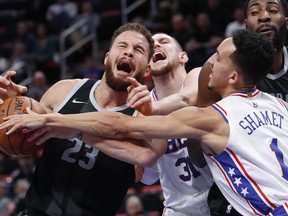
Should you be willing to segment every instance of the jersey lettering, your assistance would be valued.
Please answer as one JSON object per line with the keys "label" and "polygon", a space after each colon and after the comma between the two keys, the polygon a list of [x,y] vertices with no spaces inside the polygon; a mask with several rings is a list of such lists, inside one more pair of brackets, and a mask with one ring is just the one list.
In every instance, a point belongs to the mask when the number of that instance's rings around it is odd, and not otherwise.
{"label": "jersey lettering", "polygon": [[239,123],[240,127],[244,129],[244,130],[248,130],[246,134],[250,135],[258,128],[264,125],[270,125],[281,128],[282,130],[282,121],[284,118],[284,116],[278,113],[271,111],[261,111],[257,113],[255,112],[254,112],[245,116]]}
{"label": "jersey lettering", "polygon": [[169,139],[167,144],[167,148],[165,154],[169,154],[175,152],[177,152],[179,150],[187,147],[187,138],[182,138],[180,139]]}
{"label": "jersey lettering", "polygon": [[83,168],[88,170],[92,169],[95,163],[95,160],[98,154],[99,150],[98,150],[95,148],[86,144],[83,146],[83,150],[85,153],[85,157],[82,159],[76,159],[78,158],[77,153],[78,155],[80,151],[83,144],[83,142],[77,139],[73,139],[74,146],[68,148],[64,151],[62,156],[61,159],[70,163],[73,163],[78,162],[78,165]]}
{"label": "jersey lettering", "polygon": [[287,103],[288,101],[288,94],[276,93],[269,93],[272,95],[278,98],[285,100]]}

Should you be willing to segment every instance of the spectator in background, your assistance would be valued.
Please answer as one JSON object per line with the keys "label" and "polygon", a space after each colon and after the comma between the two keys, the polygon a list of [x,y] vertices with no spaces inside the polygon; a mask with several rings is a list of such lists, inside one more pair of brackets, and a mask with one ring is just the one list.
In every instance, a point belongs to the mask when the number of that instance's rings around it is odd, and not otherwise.
{"label": "spectator in background", "polygon": [[115,29],[117,29],[121,24],[121,1],[117,0],[108,0],[102,1],[104,0],[99,1],[95,3],[95,12],[100,14],[100,17],[101,21],[99,24],[98,33],[97,31],[98,37],[98,39],[105,42],[105,44],[98,44],[105,47],[102,48],[105,50],[109,49],[109,41]]}
{"label": "spectator in background", "polygon": [[57,43],[53,36],[47,34],[47,28],[45,24],[43,23],[38,23],[36,29],[37,38],[36,39],[34,44],[33,57],[34,61],[35,59],[36,66],[38,70],[44,70],[44,71],[49,67],[49,63],[53,61],[53,57],[55,53],[56,49]]}
{"label": "spectator in background", "polygon": [[149,215],[144,212],[144,208],[141,199],[136,195],[130,195],[132,196],[128,196],[125,202],[125,209],[127,216],[147,216]]}
{"label": "spectator in background", "polygon": [[14,42],[19,43],[19,42],[24,44],[26,48],[26,52],[29,54],[31,54],[32,53],[35,42],[35,35],[29,30],[28,25],[26,21],[20,21],[19,23],[18,21],[17,27],[16,34],[14,38],[15,38]]}
{"label": "spectator in background", "polygon": [[173,12],[172,5],[167,0],[163,0],[158,2],[158,12],[156,16],[154,17],[153,22],[154,24],[153,31],[156,32],[170,33],[171,31],[171,24],[172,10]]}
{"label": "spectator in background", "polygon": [[76,17],[73,22],[74,23],[78,22],[79,21],[84,18],[90,18],[91,20],[92,21],[88,23],[83,25],[80,27],[78,32],[79,32],[81,36],[83,36],[87,35],[91,32],[89,26],[90,25],[94,28],[95,28],[99,25],[100,19],[99,14],[94,12],[93,4],[89,1],[85,1],[81,2],[81,13],[78,15]]}
{"label": "spectator in background", "polygon": [[197,16],[196,18],[195,31],[194,37],[189,40],[186,44],[185,46],[185,50],[188,54],[190,60],[192,61],[187,62],[187,70],[191,70],[193,68],[200,66],[202,66],[207,59],[216,51],[216,48],[220,43],[223,39],[221,32],[219,32],[217,28],[215,28],[211,25],[209,15],[205,12],[200,12]]}
{"label": "spectator in background", "polygon": [[78,10],[78,8],[75,2],[70,2],[66,0],[57,0],[56,4],[52,4],[47,8],[46,18],[49,23],[50,30],[55,34],[59,34],[62,30],[70,25],[73,19],[77,16]]}
{"label": "spectator in background", "polygon": [[194,35],[194,33],[190,25],[188,20],[181,13],[177,13],[172,16],[171,23],[172,27],[172,31],[170,35],[177,40],[183,49],[184,49],[185,45]]}
{"label": "spectator in background", "polygon": [[33,76],[33,80],[31,84],[30,84],[28,89],[27,96],[31,97],[38,101],[40,101],[40,100],[44,93],[48,90],[49,86],[47,83],[47,81],[45,73],[41,71],[36,71]]}
{"label": "spectator in background", "polygon": [[245,20],[243,8],[235,8],[234,12],[233,13],[234,21],[230,22],[227,26],[225,30],[225,38],[232,37],[234,32],[237,30],[244,29],[245,29],[245,25],[244,20]]}
{"label": "spectator in background", "polygon": [[14,187],[15,196],[13,200],[13,207],[11,210],[13,209],[13,212],[15,216],[19,214],[20,212],[24,210],[26,206],[25,203],[25,197],[30,185],[29,181],[28,181],[25,179],[18,179]]}
{"label": "spectator in background", "polygon": [[98,64],[95,61],[92,56],[87,56],[85,59],[84,68],[81,75],[82,78],[88,78],[97,80],[101,79],[103,75],[105,70],[104,69],[104,65]]}
{"label": "spectator in background", "polygon": [[224,32],[227,25],[230,21],[231,21],[232,17],[226,8],[221,5],[221,0],[207,0],[207,5],[205,6],[205,10],[207,13],[209,17],[211,22],[211,26],[218,29],[218,31],[223,32]]}
{"label": "spectator in background", "polygon": [[17,71],[17,76],[13,77],[12,79],[15,83],[19,83],[29,76],[34,68],[34,66],[29,57],[26,51],[26,46],[25,44],[21,42],[18,42],[14,44],[14,46],[12,56],[9,60],[8,67],[9,65],[10,70],[14,70]]}
{"label": "spectator in background", "polygon": [[[19,194],[21,190],[17,191],[15,190],[16,188],[17,182],[22,179],[26,180],[29,184],[28,187],[32,181],[33,177],[34,170],[35,166],[34,161],[34,158],[31,156],[27,157],[20,157],[18,158],[19,168],[16,169],[12,172],[11,177],[11,181],[8,186],[8,195],[11,199],[15,199],[16,196],[19,195]],[[20,186],[22,185],[17,185]]]}
{"label": "spectator in background", "polygon": [[203,10],[203,9],[205,5],[205,1],[193,0],[178,0],[176,1],[175,2],[175,8],[174,10],[179,12],[188,18],[188,17],[191,19],[195,18],[198,12]]}
{"label": "spectator in background", "polygon": [[26,2],[27,12],[26,18],[31,21],[38,22],[45,22],[46,20],[46,14],[48,7],[51,3],[49,3],[53,0],[30,0]]}
{"label": "spectator in background", "polygon": [[12,202],[9,198],[5,197],[5,194],[6,182],[2,180],[0,180],[0,216],[10,216],[12,212],[13,211],[9,209],[11,208],[9,207],[12,203]]}

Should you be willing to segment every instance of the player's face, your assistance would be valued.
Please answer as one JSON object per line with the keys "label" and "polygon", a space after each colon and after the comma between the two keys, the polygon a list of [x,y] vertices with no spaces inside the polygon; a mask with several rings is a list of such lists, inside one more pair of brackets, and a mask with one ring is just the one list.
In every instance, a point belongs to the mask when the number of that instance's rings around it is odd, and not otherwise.
{"label": "player's face", "polygon": [[287,30],[287,19],[285,16],[285,12],[280,0],[251,0],[248,5],[247,10],[247,19],[245,20],[247,28],[264,35],[272,39],[277,50],[281,50],[284,44],[286,38]]}
{"label": "player's face", "polygon": [[139,81],[143,78],[144,74],[151,68],[148,66],[148,62],[149,46],[148,42],[145,37],[141,34],[133,31],[127,31],[120,34],[115,40],[111,47],[109,52],[105,55],[106,75],[106,80],[108,85],[113,89],[117,91],[127,91],[127,87],[131,84],[127,81],[127,77],[133,77]]}
{"label": "player's face", "polygon": [[230,55],[235,51],[235,47],[233,43],[232,38],[227,38],[229,39],[224,40],[219,46],[216,53],[208,59],[209,64],[211,64],[212,72],[210,75],[209,79],[208,88],[212,89],[219,92],[219,90],[220,90],[227,86],[230,79],[234,70],[234,67],[231,60]]}
{"label": "player's face", "polygon": [[151,69],[150,74],[153,76],[159,76],[167,74],[173,70],[173,69],[178,67],[181,53],[182,53],[178,46],[179,46],[175,40],[175,39],[166,34],[160,33],[159,34],[155,34],[153,37],[155,43],[154,50],[154,54],[151,60],[150,61]]}

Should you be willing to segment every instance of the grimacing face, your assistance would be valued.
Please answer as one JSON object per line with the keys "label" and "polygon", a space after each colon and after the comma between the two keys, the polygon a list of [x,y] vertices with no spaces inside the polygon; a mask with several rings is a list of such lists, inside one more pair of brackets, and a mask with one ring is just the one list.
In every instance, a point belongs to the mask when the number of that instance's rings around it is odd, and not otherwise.
{"label": "grimacing face", "polygon": [[145,73],[149,70],[148,61],[149,44],[145,37],[141,34],[134,31],[125,31],[118,36],[115,40],[110,49],[108,53],[106,53],[104,62],[106,67],[106,81],[109,86],[113,89],[117,91],[127,91],[127,87],[131,84],[127,81],[127,77],[132,77],[139,81],[143,78]]}
{"label": "grimacing face", "polygon": [[247,10],[247,19],[245,20],[246,28],[251,29],[251,30],[264,35],[272,39],[277,50],[281,50],[284,44],[286,38],[287,32],[287,19],[285,16],[285,12],[280,0],[251,0],[248,5]]}
{"label": "grimacing face", "polygon": [[175,40],[175,39],[168,35],[163,33],[160,33],[153,35],[154,43],[155,41],[154,50],[154,54],[150,62],[151,68],[150,74],[153,76],[159,76],[167,74],[171,71],[176,67],[178,66],[179,59],[181,51],[181,47],[178,46],[180,46]]}

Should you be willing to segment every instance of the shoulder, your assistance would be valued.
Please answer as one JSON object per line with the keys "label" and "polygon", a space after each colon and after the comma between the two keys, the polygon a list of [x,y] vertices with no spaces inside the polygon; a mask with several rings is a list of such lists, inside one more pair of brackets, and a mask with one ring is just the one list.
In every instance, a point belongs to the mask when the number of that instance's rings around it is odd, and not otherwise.
{"label": "shoulder", "polygon": [[52,112],[54,107],[59,106],[62,101],[74,87],[74,86],[78,84],[82,79],[68,79],[66,80],[62,80],[56,83],[49,88],[43,96],[40,101],[40,102],[45,108],[48,113]]}

